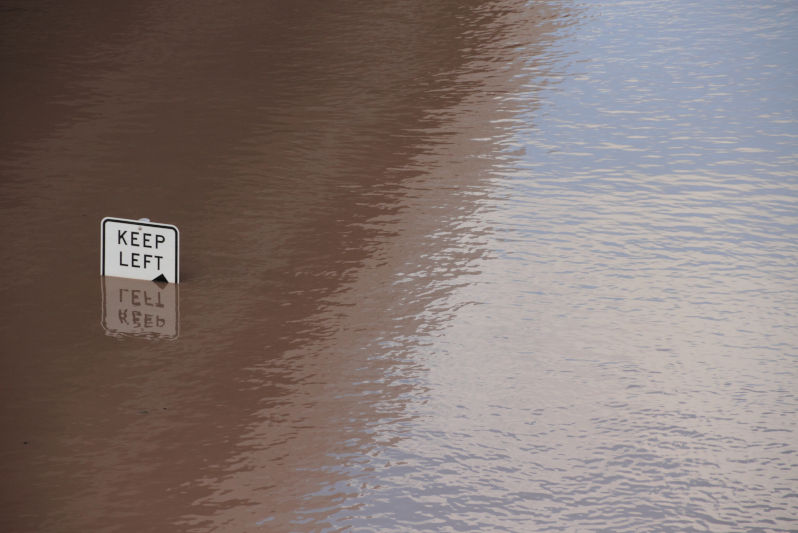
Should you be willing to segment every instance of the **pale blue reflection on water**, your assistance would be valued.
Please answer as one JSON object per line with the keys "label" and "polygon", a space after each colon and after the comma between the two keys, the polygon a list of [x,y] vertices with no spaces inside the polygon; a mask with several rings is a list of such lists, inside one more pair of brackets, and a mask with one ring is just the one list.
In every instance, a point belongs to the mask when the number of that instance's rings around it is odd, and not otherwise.
{"label": "pale blue reflection on water", "polygon": [[[467,154],[492,160],[479,187],[471,188],[479,207],[458,221],[479,239],[459,242],[454,251],[482,250],[473,260],[454,269],[462,285],[437,303],[437,315],[448,317],[411,356],[429,369],[418,375],[426,393],[412,400],[413,423],[386,426],[385,433],[402,437],[393,447],[375,448],[361,474],[334,489],[350,493],[349,508],[332,515],[347,525],[452,530],[795,530],[798,513],[798,464],[796,460],[798,317],[798,124],[795,117],[798,80],[798,5],[791,2],[596,2],[579,5],[578,18],[544,54],[525,58],[529,83],[500,99],[486,151]],[[453,144],[468,133],[469,119],[452,120]],[[440,166],[458,165],[461,152],[439,149]]]}

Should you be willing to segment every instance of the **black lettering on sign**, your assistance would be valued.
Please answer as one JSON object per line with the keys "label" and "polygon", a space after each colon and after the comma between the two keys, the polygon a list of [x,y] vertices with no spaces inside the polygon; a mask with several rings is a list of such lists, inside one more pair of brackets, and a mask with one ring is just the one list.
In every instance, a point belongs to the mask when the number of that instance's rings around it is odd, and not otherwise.
{"label": "black lettering on sign", "polygon": [[135,232],[131,232],[130,241],[131,246],[139,246],[138,242],[137,244],[137,239],[139,235],[139,233]]}
{"label": "black lettering on sign", "polygon": [[149,244],[149,240],[152,235],[153,234],[148,233],[144,233],[143,236],[142,242],[142,246],[146,248],[151,248],[153,247]]}
{"label": "black lettering on sign", "polygon": [[156,243],[155,248],[158,249],[159,245],[165,242],[165,237],[162,235],[156,235]]}
{"label": "black lettering on sign", "polygon": [[127,313],[128,313],[127,309],[121,309],[118,311],[118,315],[120,322],[126,325],[128,324],[127,317]]}
{"label": "black lettering on sign", "polygon": [[161,270],[161,263],[164,257],[161,255],[146,254],[139,252],[130,252],[129,262],[125,262],[124,256],[125,252],[120,250],[119,255],[119,265],[121,266],[145,269],[150,268],[150,263],[155,263],[156,269]]}
{"label": "black lettering on sign", "polygon": [[125,239],[125,235],[127,232],[127,230],[118,230],[118,243],[116,244],[123,244],[127,245],[128,244],[126,240]]}

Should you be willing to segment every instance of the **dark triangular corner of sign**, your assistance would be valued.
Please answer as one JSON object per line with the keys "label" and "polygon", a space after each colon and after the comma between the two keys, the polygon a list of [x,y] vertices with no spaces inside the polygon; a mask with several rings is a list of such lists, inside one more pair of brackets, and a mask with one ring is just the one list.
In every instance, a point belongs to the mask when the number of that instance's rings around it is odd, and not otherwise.
{"label": "dark triangular corner of sign", "polygon": [[164,275],[165,274],[160,274],[160,275],[152,280],[154,282],[160,286],[162,288],[167,284],[169,283],[167,279]]}

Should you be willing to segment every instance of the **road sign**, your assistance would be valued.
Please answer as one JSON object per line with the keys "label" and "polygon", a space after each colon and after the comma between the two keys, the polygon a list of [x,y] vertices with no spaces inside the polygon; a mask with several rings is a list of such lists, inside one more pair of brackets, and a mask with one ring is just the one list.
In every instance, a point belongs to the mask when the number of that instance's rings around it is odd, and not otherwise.
{"label": "road sign", "polygon": [[101,220],[101,275],[173,283],[179,283],[179,232],[176,226],[150,222],[146,220],[135,220],[106,217]]}
{"label": "road sign", "polygon": [[123,279],[118,277],[103,277],[102,282],[102,325],[108,335],[119,337],[142,337],[150,339],[161,339],[172,340],[177,338],[179,333],[179,307],[178,288],[176,284],[155,283],[144,280]]}

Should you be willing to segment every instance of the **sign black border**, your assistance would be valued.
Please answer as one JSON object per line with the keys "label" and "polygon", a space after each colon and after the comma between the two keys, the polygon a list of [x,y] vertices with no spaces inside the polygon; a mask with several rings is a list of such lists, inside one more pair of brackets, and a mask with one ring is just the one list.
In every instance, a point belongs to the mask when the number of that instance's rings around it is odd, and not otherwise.
{"label": "sign black border", "polygon": [[156,228],[174,230],[176,239],[176,250],[175,275],[173,283],[179,284],[179,230],[176,226],[169,224],[148,222],[136,220],[111,217],[104,217],[101,221],[101,276],[105,277],[105,251],[104,253],[105,242],[106,222],[117,222],[130,224],[134,224],[140,226],[147,226]]}

